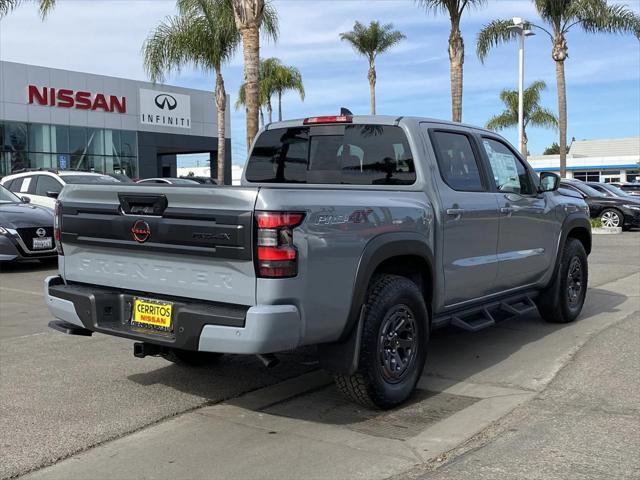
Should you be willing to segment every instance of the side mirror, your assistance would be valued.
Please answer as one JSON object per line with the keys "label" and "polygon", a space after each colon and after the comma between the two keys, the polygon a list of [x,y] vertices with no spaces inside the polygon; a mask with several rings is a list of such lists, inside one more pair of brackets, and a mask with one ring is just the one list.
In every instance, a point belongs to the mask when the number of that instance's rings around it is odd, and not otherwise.
{"label": "side mirror", "polygon": [[22,195],[21,199],[23,203],[30,203],[31,201],[31,199],[29,197],[23,196]]}
{"label": "side mirror", "polygon": [[46,194],[47,197],[54,198],[58,198],[60,192],[52,191],[47,191]]}
{"label": "side mirror", "polygon": [[550,172],[540,172],[540,183],[538,188],[538,192],[540,193],[554,191],[558,189],[560,181],[560,176],[554,173]]}

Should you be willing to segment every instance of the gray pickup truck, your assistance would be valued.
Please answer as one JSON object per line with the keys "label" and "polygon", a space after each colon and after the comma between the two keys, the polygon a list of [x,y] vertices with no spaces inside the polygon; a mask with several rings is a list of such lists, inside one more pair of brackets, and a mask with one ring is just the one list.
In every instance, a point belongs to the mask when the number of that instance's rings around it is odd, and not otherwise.
{"label": "gray pickup truck", "polygon": [[95,332],[133,339],[135,356],[160,355],[178,363],[199,364],[225,354],[255,354],[272,364],[275,353],[316,344],[321,365],[334,374],[338,387],[350,398],[365,405],[387,409],[404,401],[414,389],[427,359],[430,331],[447,324],[474,331],[537,308],[547,322],[570,322],[579,315],[585,298],[591,238],[588,209],[584,201],[557,193],[559,177],[550,172],[537,176],[511,145],[495,133],[470,126],[423,118],[340,115],[269,124],[256,138],[243,175],[242,186],[68,185],[58,199],[55,232],[59,254],[59,274],[45,280],[46,302],[56,319],[49,326],[68,334],[89,335]]}

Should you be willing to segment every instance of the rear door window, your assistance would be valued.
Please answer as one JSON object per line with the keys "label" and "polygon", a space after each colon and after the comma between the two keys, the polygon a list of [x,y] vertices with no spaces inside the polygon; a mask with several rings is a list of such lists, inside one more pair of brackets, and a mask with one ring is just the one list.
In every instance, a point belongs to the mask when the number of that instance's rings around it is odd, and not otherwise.
{"label": "rear door window", "polygon": [[443,179],[452,189],[459,191],[485,191],[478,162],[469,138],[466,134],[462,133],[443,131],[432,131],[431,136],[440,172]]}
{"label": "rear door window", "polygon": [[415,167],[410,148],[404,132],[400,127],[394,126],[356,124],[354,125],[330,125],[267,130],[258,139],[248,162],[246,177],[249,182],[374,185],[407,185],[415,182]]}
{"label": "rear door window", "polygon": [[35,178],[32,176],[21,177],[16,179],[12,182],[10,190],[15,193],[33,193],[35,189]]}

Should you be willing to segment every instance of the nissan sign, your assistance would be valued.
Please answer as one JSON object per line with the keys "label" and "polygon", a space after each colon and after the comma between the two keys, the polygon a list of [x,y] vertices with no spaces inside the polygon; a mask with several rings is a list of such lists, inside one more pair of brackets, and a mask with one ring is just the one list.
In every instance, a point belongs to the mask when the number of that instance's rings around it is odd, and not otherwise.
{"label": "nissan sign", "polygon": [[41,87],[34,85],[28,85],[27,90],[28,104],[65,108],[74,108],[84,110],[101,110],[105,112],[126,113],[126,97],[123,96],[107,95],[100,93],[95,94],[88,91],[77,91],[72,89],[48,87],[46,86]]}
{"label": "nissan sign", "polygon": [[181,94],[145,89],[140,89],[139,93],[140,101],[140,123],[147,125],[161,126],[179,128],[191,128],[190,107],[190,96]]}

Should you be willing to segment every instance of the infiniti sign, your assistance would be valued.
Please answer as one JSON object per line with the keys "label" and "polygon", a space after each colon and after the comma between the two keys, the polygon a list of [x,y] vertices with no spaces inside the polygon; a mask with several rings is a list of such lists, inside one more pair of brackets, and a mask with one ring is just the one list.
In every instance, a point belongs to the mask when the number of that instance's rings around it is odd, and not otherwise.
{"label": "infiniti sign", "polygon": [[180,128],[191,128],[191,118],[190,116],[191,96],[182,94],[165,92],[147,89],[139,89],[140,105],[139,118],[141,124],[161,127]]}
{"label": "infiniti sign", "polygon": [[177,106],[177,100],[172,95],[166,94],[160,94],[155,97],[154,103],[161,109],[165,110],[163,109],[174,110]]}

